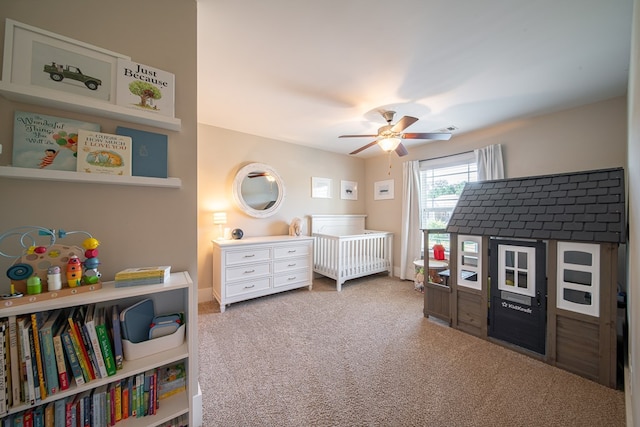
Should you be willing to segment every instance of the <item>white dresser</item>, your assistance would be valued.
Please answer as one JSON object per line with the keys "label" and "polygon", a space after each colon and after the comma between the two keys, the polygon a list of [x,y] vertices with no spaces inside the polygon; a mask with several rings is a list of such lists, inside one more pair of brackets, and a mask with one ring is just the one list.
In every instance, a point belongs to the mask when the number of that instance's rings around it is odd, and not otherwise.
{"label": "white dresser", "polygon": [[213,240],[213,295],[220,305],[220,311],[224,313],[226,305],[237,302],[302,287],[312,288],[312,282],[313,238],[309,236],[267,236],[233,240]]}

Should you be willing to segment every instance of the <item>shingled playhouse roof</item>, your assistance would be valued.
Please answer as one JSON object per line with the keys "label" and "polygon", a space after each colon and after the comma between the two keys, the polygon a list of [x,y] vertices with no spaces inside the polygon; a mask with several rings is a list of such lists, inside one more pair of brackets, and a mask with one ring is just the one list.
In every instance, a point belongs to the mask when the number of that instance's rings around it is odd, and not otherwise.
{"label": "shingled playhouse roof", "polygon": [[445,231],[452,233],[499,237],[591,242],[613,242],[624,243],[626,239],[624,173],[622,167],[592,171],[467,183],[460,197]]}

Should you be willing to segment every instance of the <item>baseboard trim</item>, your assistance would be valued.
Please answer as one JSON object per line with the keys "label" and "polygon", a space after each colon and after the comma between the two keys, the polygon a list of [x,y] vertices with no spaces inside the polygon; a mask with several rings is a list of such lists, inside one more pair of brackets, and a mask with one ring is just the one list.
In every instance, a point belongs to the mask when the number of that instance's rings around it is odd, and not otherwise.
{"label": "baseboard trim", "polygon": [[198,291],[198,303],[201,303],[213,301],[213,293],[212,288],[199,288]]}

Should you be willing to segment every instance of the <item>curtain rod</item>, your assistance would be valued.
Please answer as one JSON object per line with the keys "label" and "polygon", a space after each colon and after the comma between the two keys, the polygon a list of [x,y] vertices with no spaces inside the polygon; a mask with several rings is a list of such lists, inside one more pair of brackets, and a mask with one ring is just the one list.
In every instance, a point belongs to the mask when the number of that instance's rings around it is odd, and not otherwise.
{"label": "curtain rod", "polygon": [[425,161],[436,160],[451,157],[466,154],[473,153],[474,151],[475,150],[471,150],[467,151],[454,154],[447,155],[431,158],[419,160],[421,161]]}

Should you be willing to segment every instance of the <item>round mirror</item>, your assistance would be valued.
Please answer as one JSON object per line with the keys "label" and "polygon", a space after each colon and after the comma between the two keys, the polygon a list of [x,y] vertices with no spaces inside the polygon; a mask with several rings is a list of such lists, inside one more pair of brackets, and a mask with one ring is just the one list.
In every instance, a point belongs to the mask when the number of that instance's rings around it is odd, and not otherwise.
{"label": "round mirror", "polygon": [[280,209],[285,193],[284,183],[275,170],[266,164],[256,163],[251,163],[241,168],[236,174],[233,185],[233,197],[238,206],[248,215],[258,218],[262,218],[270,216],[274,214]]}

